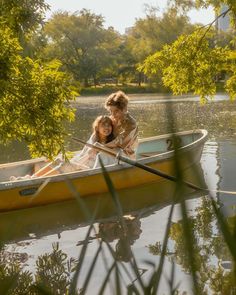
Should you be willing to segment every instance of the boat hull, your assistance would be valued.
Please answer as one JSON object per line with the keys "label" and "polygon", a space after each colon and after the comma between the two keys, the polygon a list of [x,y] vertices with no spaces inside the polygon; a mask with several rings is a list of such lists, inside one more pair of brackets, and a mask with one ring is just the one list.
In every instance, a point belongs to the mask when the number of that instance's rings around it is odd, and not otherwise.
{"label": "boat hull", "polygon": [[[92,195],[83,199],[83,204],[73,199],[68,201],[30,208],[5,212],[0,213],[0,237],[6,242],[32,238],[39,238],[43,236],[62,232],[63,231],[89,225],[92,217],[94,221],[98,223],[111,220],[117,220],[118,213],[110,194],[106,192],[107,193]],[[164,181],[154,182],[139,186],[120,190],[118,192],[119,201],[124,215],[130,215],[140,218],[148,216],[154,212],[171,204],[178,201],[175,197],[176,183]],[[188,181],[193,182],[197,185],[205,187],[204,176],[200,165],[194,165],[185,171],[184,178]],[[196,191],[185,186],[181,192],[181,197],[186,200],[203,196],[205,192]],[[87,214],[85,214],[84,206],[86,208]]]}
{"label": "boat hull", "polygon": [[[22,181],[1,183],[0,188],[0,211],[5,211],[31,207],[74,199],[78,196],[83,197],[88,197],[107,192],[108,188],[100,168],[95,170],[69,173],[67,174]],[[131,166],[125,163],[120,164],[107,167],[108,173],[116,190],[120,190],[138,186],[154,182],[158,183],[163,181],[163,177],[155,175],[136,167]],[[183,172],[194,164],[199,163],[201,156],[204,143],[206,140],[206,136],[196,142],[182,147],[178,151],[178,161]],[[176,159],[174,151],[170,151],[146,158],[140,158],[138,161],[139,163],[159,170],[170,175],[175,175],[175,165]]]}

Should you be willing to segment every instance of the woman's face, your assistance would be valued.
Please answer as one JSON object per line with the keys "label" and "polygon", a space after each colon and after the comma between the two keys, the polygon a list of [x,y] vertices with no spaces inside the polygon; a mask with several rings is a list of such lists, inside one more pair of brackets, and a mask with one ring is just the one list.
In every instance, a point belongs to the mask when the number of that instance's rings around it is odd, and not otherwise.
{"label": "woman's face", "polygon": [[109,110],[111,117],[111,119],[115,121],[119,121],[123,119],[125,112],[126,114],[126,109],[122,110],[118,108],[115,106],[110,106],[108,110]]}
{"label": "woman's face", "polygon": [[104,121],[106,122],[102,122],[98,124],[98,131],[99,135],[103,138],[105,138],[111,134],[112,130],[112,126],[110,122]]}

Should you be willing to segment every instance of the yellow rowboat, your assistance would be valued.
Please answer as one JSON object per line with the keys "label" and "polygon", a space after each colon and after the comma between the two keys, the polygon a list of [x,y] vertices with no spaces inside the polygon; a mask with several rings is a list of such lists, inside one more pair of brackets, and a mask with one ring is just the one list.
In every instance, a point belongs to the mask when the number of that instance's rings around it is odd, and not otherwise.
{"label": "yellow rowboat", "polygon": [[[75,198],[75,189],[78,193],[82,197],[105,193],[108,189],[104,177],[100,168],[76,171],[52,176],[41,177],[30,179],[25,179],[14,181],[9,181],[10,176],[23,176],[27,174],[33,174],[36,166],[46,165],[45,159],[41,158],[4,164],[0,165],[0,211],[6,211],[43,205],[73,199]],[[167,134],[138,140],[139,144],[137,152],[137,162],[155,169],[162,171],[167,174],[174,175],[175,171],[174,157],[175,153],[173,149],[172,134]],[[126,163],[121,162],[114,165],[106,166],[107,170],[116,190],[126,189],[154,182],[159,182],[163,181],[163,177],[155,175],[136,167],[134,167]],[[183,171],[200,161],[203,147],[207,137],[207,130],[192,130],[176,133],[179,145],[178,152],[178,158]]]}

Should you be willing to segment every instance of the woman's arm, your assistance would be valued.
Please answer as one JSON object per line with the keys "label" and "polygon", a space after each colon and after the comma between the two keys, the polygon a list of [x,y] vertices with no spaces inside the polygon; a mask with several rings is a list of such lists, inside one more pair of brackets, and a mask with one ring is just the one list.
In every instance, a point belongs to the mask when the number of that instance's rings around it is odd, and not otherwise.
{"label": "woman's arm", "polygon": [[118,134],[116,138],[110,142],[106,144],[107,147],[112,148],[118,147],[124,149],[128,144],[129,146],[130,141],[132,141],[137,138],[138,128],[137,129],[137,124],[134,118],[129,115],[128,115],[125,121],[121,127],[121,129],[122,131]]}

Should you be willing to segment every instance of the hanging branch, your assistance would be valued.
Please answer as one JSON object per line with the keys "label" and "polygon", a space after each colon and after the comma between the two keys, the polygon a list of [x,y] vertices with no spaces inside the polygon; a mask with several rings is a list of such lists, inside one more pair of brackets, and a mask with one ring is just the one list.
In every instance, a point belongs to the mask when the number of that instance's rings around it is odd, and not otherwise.
{"label": "hanging branch", "polygon": [[206,35],[209,31],[210,29],[217,20],[221,17],[225,17],[231,9],[232,8],[228,8],[227,10],[219,15],[210,23],[206,25],[201,27],[200,29],[202,29],[206,27],[208,27],[204,33],[199,41],[198,47],[198,49],[202,41]]}

